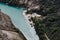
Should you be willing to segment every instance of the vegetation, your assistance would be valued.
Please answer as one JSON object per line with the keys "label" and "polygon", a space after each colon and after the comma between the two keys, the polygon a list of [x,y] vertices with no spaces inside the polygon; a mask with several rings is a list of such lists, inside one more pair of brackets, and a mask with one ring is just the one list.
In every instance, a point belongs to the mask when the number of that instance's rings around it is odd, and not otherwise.
{"label": "vegetation", "polygon": [[[40,40],[47,40],[50,39],[50,40],[60,40],[60,12],[59,12],[59,6],[58,5],[55,5],[55,1],[54,0],[42,1],[41,5],[42,4],[42,8],[40,10],[38,14],[42,15],[43,16],[42,19],[41,18],[35,17],[35,18],[31,18],[35,24],[34,26],[35,26],[35,29],[40,39]],[[46,33],[46,36],[45,36]],[[47,39],[48,36],[48,39]],[[46,17],[44,18],[44,17]],[[45,2],[45,3],[44,2]],[[58,7],[57,7],[58,6]],[[47,36],[47,37],[46,36]]]}
{"label": "vegetation", "polygon": [[21,6],[19,4],[19,0],[0,0],[0,2],[8,4],[14,6],[19,6],[17,7]]}

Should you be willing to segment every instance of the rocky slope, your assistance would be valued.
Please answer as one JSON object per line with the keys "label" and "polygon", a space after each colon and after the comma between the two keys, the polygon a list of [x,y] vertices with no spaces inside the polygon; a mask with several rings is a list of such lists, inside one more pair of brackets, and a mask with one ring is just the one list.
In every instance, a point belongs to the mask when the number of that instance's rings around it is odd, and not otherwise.
{"label": "rocky slope", "polygon": [[0,13],[0,40],[26,40],[26,39],[22,33],[14,26],[9,16],[1,12]]}

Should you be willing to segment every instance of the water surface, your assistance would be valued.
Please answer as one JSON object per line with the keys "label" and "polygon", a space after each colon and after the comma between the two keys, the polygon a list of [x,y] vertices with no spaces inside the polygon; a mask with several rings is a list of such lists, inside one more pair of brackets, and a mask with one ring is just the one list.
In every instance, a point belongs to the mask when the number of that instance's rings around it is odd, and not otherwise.
{"label": "water surface", "polygon": [[12,7],[4,4],[0,3],[0,8],[2,12],[10,16],[10,17],[12,21],[15,26],[16,27],[21,31],[28,40],[38,40],[34,38],[31,32],[31,27],[29,23],[27,22],[22,14],[23,12],[23,8]]}

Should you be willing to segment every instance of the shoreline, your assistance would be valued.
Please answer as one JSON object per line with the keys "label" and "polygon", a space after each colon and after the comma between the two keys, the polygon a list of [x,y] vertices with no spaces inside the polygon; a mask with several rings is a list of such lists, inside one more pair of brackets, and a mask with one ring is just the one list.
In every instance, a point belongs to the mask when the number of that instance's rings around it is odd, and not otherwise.
{"label": "shoreline", "polygon": [[[20,38],[24,40],[26,40],[25,36],[22,33],[13,23],[11,19],[10,16],[2,12],[0,8],[0,25],[1,27],[0,27],[0,32],[2,31],[2,34],[4,33],[4,35],[8,35],[9,36],[8,38],[11,37],[12,38],[12,36],[14,36],[17,33],[18,35],[15,36],[18,36]],[[2,37],[3,35],[1,35],[1,33],[0,34]],[[10,35],[12,35],[12,36],[10,36]],[[7,37],[4,37],[7,38]],[[2,24],[4,24],[2,25]],[[9,35],[9,34],[11,34]],[[12,34],[13,33],[13,34]],[[16,37],[15,38],[16,38]]]}
{"label": "shoreline", "polygon": [[[37,34],[36,33],[34,26],[32,26],[31,27],[30,31],[35,40],[39,40],[39,38]],[[31,25],[29,19],[28,21],[28,16],[26,14],[27,10],[25,10],[23,11],[23,15],[25,19],[26,21],[27,19],[27,22]]]}
{"label": "shoreline", "polygon": [[27,17],[25,12],[27,12],[27,10],[24,10],[23,13],[24,18],[26,19],[29,24],[29,21]]}

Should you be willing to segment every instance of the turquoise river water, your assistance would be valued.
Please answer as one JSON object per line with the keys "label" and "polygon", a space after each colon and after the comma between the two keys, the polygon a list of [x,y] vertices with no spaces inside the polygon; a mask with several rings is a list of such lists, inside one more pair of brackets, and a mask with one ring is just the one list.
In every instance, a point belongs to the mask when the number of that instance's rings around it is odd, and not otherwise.
{"label": "turquoise river water", "polygon": [[[31,28],[30,24],[26,21],[28,20],[25,20],[25,19],[22,13],[23,13],[23,8],[20,8],[9,6],[5,4],[0,3],[0,8],[2,12],[10,16],[10,17],[12,21],[15,26],[16,27],[23,33],[27,40],[38,40],[37,36],[36,38],[34,32],[32,34],[31,31],[33,31]],[[33,36],[33,34],[34,34],[34,35]]]}

